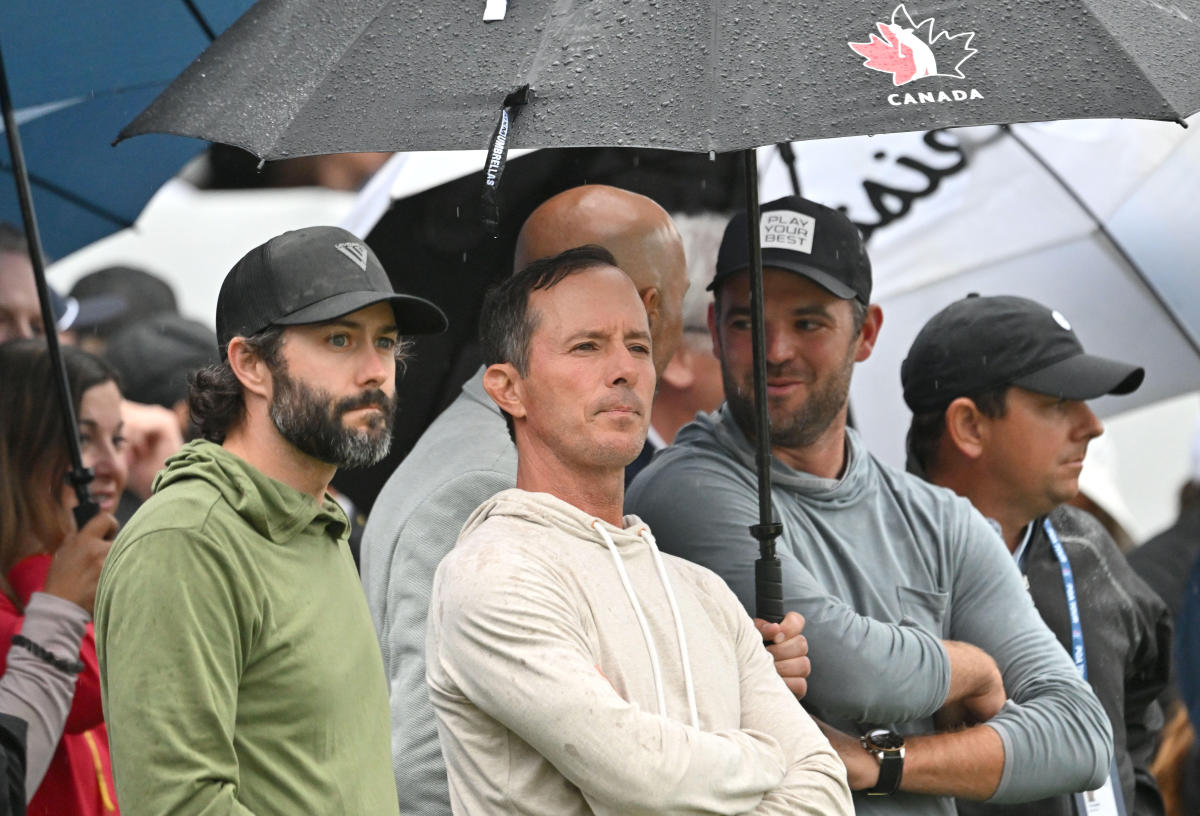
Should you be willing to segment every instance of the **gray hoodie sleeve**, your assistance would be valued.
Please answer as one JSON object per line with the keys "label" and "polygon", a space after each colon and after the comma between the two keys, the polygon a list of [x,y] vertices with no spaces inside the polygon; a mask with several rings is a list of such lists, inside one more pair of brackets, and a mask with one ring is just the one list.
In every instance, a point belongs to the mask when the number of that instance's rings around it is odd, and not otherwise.
{"label": "gray hoodie sleeve", "polygon": [[[823,715],[856,722],[902,722],[930,717],[944,702],[950,686],[949,659],[938,637],[916,626],[885,623],[858,613],[813,576],[803,561],[790,553],[787,542],[780,542],[779,553],[783,565],[784,609],[798,611],[806,617],[805,631],[814,667],[806,697]],[[631,485],[624,508],[648,522],[663,550],[709,568],[724,579],[750,614],[754,614],[754,563],[759,554],[748,527],[758,519],[757,499],[752,487],[745,482],[741,470],[730,462],[695,458],[673,460],[670,465],[645,472]],[[791,548],[802,552],[813,541],[790,526]]]}
{"label": "gray hoodie sleeve", "polygon": [[[61,737],[76,686],[77,676],[61,671],[19,646],[11,646],[8,653],[6,670],[0,680],[0,712],[17,716],[28,723],[26,759],[26,799],[31,798],[40,785]],[[26,606],[21,634],[61,659],[77,660],[89,617],[86,611],[70,601],[36,591]]]}
{"label": "gray hoodie sleeve", "polygon": [[1101,786],[1108,772],[1113,752],[1110,721],[1093,692],[1077,671],[1071,659],[1041,619],[1026,590],[1010,553],[994,536],[981,516],[964,513],[954,523],[954,534],[958,541],[950,614],[952,638],[975,644],[991,655],[1001,670],[1009,701],[987,724],[998,732],[1004,745],[1005,763],[1000,784],[990,801],[998,803],[1026,802],[1070,791],[1089,790]]}
{"label": "gray hoodie sleeve", "polygon": [[[462,525],[476,507],[496,493],[513,485],[513,477],[507,473],[471,469],[431,492],[414,508],[410,502],[389,503],[405,484],[389,482],[368,523],[363,539],[364,555],[362,571],[388,677],[393,766],[401,812],[413,816],[449,816],[451,809],[445,766],[425,676],[425,629],[434,574],[442,558],[452,549]],[[368,563],[367,552],[383,564]]]}

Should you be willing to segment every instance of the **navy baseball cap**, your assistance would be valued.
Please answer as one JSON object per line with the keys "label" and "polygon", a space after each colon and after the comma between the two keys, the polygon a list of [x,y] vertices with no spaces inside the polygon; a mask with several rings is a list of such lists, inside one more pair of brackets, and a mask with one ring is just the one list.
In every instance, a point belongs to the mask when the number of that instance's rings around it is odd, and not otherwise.
{"label": "navy baseball cap", "polygon": [[974,293],[950,305],[932,317],[917,335],[901,368],[904,399],[914,414],[943,409],[958,397],[972,395],[991,388],[1009,385],[1068,400],[1089,400],[1106,394],[1125,395],[1138,389],[1144,378],[1144,368],[1086,353],[1067,319],[1059,312],[1023,297],[1007,296],[982,297]]}
{"label": "navy baseball cap", "polygon": [[[871,266],[860,231],[848,217],[841,212],[797,196],[788,196],[761,205],[759,235],[763,267],[780,268],[806,277],[841,299],[856,299],[865,304],[869,303],[872,286]],[[749,268],[750,262],[747,232],[747,214],[743,211],[734,216],[726,228],[719,251],[714,279],[707,289],[714,290],[731,277]]]}
{"label": "navy baseball cap", "polygon": [[50,287],[51,309],[55,319],[57,331],[84,330],[123,317],[129,308],[124,298],[118,296],[104,295],[85,297],[64,296]]}
{"label": "navy baseball cap", "polygon": [[216,319],[218,342],[222,355],[233,336],[250,336],[271,327],[325,322],[386,300],[392,305],[401,335],[438,334],[449,325],[443,312],[431,302],[419,297],[396,293],[382,265],[367,244],[343,228],[318,225],[284,233],[251,250],[232,269],[223,282],[218,299]]}

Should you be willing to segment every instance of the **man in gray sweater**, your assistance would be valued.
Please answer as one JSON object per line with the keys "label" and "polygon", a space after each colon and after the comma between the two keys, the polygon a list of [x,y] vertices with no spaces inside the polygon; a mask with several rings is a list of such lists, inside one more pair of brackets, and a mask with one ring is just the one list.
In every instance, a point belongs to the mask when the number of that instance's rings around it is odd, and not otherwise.
{"label": "man in gray sweater", "polygon": [[[795,196],[764,204],[761,221],[754,226],[763,253],[768,405],[771,427],[773,498],[784,532],[777,546],[783,566],[784,608],[803,613],[814,668],[804,703],[828,728],[826,733],[846,764],[858,813],[954,814],[954,797],[1019,802],[1102,784],[1113,752],[1105,712],[1036,612],[997,533],[967,501],[876,461],[846,424],[847,396],[853,365],[869,358],[882,322],[882,311],[870,302],[871,268],[858,229],[841,213]],[[729,224],[718,256],[710,324],[725,383],[727,405],[687,426],[632,484],[625,507],[650,524],[664,550],[689,558],[721,574],[748,609],[753,605],[755,548],[746,529],[757,520],[746,217],[739,215]]]}

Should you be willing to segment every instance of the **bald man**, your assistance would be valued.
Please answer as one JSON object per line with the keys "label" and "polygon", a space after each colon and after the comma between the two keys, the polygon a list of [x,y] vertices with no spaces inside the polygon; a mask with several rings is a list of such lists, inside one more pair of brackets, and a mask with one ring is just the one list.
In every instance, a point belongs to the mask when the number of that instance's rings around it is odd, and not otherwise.
{"label": "bald man", "polygon": [[[493,494],[516,486],[517,453],[499,411],[482,388],[482,367],[447,410],[431,425],[382,489],[366,526],[362,543],[362,576],[389,678],[393,763],[402,813],[420,816],[448,816],[451,812],[445,769],[425,679],[424,641],[426,617],[436,566],[451,549],[469,515]],[[613,254],[622,270],[631,278],[648,313],[656,373],[659,378],[680,343],[683,299],[688,283],[682,242],[668,214],[649,198],[612,187],[585,184],[548,199],[529,216],[519,235],[514,260],[514,272],[535,260],[584,244],[598,244]]]}
{"label": "bald man", "polygon": [[530,215],[518,236],[514,258],[514,273],[537,259],[550,257],[583,244],[599,245],[613,254],[622,270],[633,280],[648,314],[652,335],[654,364],[659,380],[681,342],[683,301],[689,282],[682,240],[668,213],[649,198],[610,186],[584,185],[566,191],[547,200]]}

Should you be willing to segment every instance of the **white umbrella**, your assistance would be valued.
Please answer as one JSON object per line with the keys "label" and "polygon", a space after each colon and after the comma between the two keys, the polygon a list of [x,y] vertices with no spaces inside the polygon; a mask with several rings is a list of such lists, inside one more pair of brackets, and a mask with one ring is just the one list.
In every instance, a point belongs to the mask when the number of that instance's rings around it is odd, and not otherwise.
{"label": "white umbrella", "polygon": [[[895,135],[796,143],[803,194],[831,205],[844,205],[852,219],[867,225],[876,286],[874,299],[884,305],[884,331],[872,357],[855,375],[852,392],[855,420],[873,451],[895,464],[903,463],[903,439],[910,415],[901,398],[899,367],[916,332],[933,313],[969,292],[1020,294],[1051,304],[1069,318],[1089,351],[1145,365],[1147,381],[1134,396],[1097,400],[1097,412],[1104,416],[1200,388],[1200,273],[1200,195],[1200,137],[1195,130],[1149,122],[1100,120],[1013,126],[1013,132],[1050,165],[1057,180],[1019,142],[996,127],[962,129],[948,133]],[[760,160],[766,171],[763,198],[790,193],[791,184],[778,153],[765,153]]]}

